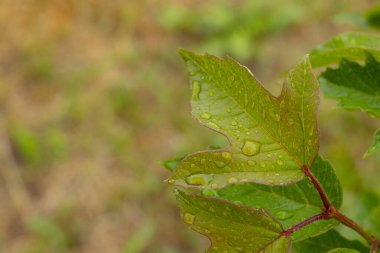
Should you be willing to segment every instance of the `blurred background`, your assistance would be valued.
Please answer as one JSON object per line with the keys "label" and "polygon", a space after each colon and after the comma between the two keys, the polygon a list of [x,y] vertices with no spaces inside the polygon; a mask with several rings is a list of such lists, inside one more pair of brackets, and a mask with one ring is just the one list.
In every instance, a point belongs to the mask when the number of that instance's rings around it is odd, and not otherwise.
{"label": "blurred background", "polygon": [[[224,138],[198,125],[190,114],[190,91],[185,67],[177,53],[178,47],[222,56],[228,54],[253,70],[253,74],[278,95],[285,72],[306,53],[332,36],[345,31],[375,31],[346,22],[341,17],[346,13],[358,13],[370,7],[375,1],[339,0],[334,1],[276,0],[267,1],[249,0],[164,0],[1,0],[0,5],[0,253],[54,253],[58,252],[89,253],[186,253],[203,252],[206,240],[182,224],[170,187],[163,182],[170,174],[159,162],[211,146],[222,146],[227,143]],[[345,190],[345,212],[359,218],[361,213],[355,207],[367,194],[379,194],[379,153],[362,160],[362,155],[371,144],[374,131],[380,124],[363,113],[334,109],[335,102],[322,98],[319,119],[321,131],[321,153],[334,164]]]}

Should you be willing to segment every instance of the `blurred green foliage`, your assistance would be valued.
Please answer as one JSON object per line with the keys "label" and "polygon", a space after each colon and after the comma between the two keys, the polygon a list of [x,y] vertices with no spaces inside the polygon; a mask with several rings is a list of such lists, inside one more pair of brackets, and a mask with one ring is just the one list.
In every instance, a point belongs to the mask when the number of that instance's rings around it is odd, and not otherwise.
{"label": "blurred green foliage", "polygon": [[[256,54],[260,49],[260,42],[266,36],[272,36],[284,30],[293,24],[299,23],[306,17],[307,11],[306,1],[277,1],[244,1],[239,5],[229,1],[220,1],[216,5],[212,0],[202,8],[193,10],[185,5],[178,4],[171,6],[165,6],[158,17],[161,24],[170,31],[181,30],[203,39],[199,45],[199,50],[219,55],[228,53],[242,60],[247,60]],[[272,8],[276,6],[279,8]]]}

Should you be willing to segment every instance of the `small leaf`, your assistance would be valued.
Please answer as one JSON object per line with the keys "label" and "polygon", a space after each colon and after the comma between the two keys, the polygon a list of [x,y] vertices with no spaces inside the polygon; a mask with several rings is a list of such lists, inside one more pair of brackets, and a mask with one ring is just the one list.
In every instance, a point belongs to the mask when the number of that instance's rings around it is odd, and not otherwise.
{"label": "small leaf", "polygon": [[362,66],[355,62],[352,62],[346,59],[342,59],[337,69],[333,69],[329,68],[321,74],[320,80],[322,89],[327,97],[341,100],[339,106],[352,110],[359,109],[369,113],[371,115],[380,118],[380,63],[371,54],[367,53],[366,56],[366,64]]}
{"label": "small leaf", "polygon": [[277,253],[283,253],[290,252],[290,239],[285,237],[281,236],[282,230],[281,224],[270,214],[262,209],[253,209],[237,205],[218,199],[197,195],[189,194],[176,190],[177,198],[181,211],[181,215],[185,223],[194,230],[208,237],[212,243],[207,252],[229,252],[233,253],[241,252],[252,253],[256,252]]}
{"label": "small leaf", "polygon": [[175,171],[177,167],[184,158],[184,156],[180,157],[173,159],[163,161],[162,164],[165,168],[172,172],[174,172]]}
{"label": "small leaf", "polygon": [[[299,223],[305,219],[321,212],[321,208],[323,204],[320,199],[319,194],[306,177],[305,179],[295,184],[287,186],[269,186],[250,184],[233,185],[218,191],[218,196],[226,200],[256,208],[260,207],[268,210],[274,214],[280,221],[284,229],[288,229],[294,225]],[[342,189],[339,181],[333,169],[329,163],[318,157],[311,170],[325,191],[332,204],[338,209],[342,203]],[[330,220],[319,220],[303,228],[292,235],[293,241],[300,241],[323,233],[340,223],[331,218]]]}
{"label": "small leaf", "polygon": [[319,236],[308,239],[301,242],[295,243],[294,246],[295,252],[300,253],[317,253],[326,252],[330,250],[333,250],[337,248],[349,248],[354,249],[362,253],[366,253],[370,250],[359,241],[349,240],[345,238],[336,231],[335,230],[331,230]]}
{"label": "small leaf", "polygon": [[374,141],[371,147],[368,149],[364,155],[364,159],[365,158],[369,156],[379,149],[380,149],[380,129],[378,129],[375,134],[374,137]]}
{"label": "small leaf", "polygon": [[343,248],[336,248],[338,249],[331,250],[326,253],[360,253],[359,251],[351,249]]}
{"label": "small leaf", "polygon": [[322,67],[336,63],[338,63],[341,59],[345,58],[352,61],[363,60],[365,59],[365,52],[370,52],[376,59],[380,59],[380,36],[376,35],[360,33],[344,33],[330,39],[330,40],[313,50],[310,54],[310,60],[313,68],[317,68]]}
{"label": "small leaf", "polygon": [[376,28],[380,28],[380,4],[378,3],[377,3],[365,12],[363,15],[365,19],[368,26],[371,26]]}
{"label": "small leaf", "polygon": [[319,138],[316,119],[316,112],[319,98],[318,94],[319,84],[312,72],[308,57],[306,57],[291,70],[287,78],[280,97],[274,97],[254,78],[248,69],[229,58],[224,60],[208,55],[198,55],[185,51],[179,51],[189,67],[193,93],[192,98],[192,114],[204,125],[227,136],[230,146],[222,150],[198,152],[188,156],[182,161],[172,178],[179,185],[209,186],[213,188],[221,188],[229,184],[239,182],[253,182],[270,185],[282,185],[291,183],[301,180],[304,176],[300,168],[304,165],[311,167],[318,152],[318,144]]}

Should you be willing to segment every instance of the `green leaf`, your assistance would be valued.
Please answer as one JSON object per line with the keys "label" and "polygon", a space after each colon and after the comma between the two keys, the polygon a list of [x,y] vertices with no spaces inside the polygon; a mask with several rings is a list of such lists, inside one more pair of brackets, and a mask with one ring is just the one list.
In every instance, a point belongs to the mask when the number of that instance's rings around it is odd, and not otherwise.
{"label": "green leaf", "polygon": [[358,241],[349,240],[340,235],[337,231],[331,230],[319,236],[308,239],[301,242],[295,243],[294,246],[295,252],[302,253],[315,253],[328,252],[329,250],[333,250],[337,248],[349,248],[357,250],[362,253],[366,253],[369,252],[369,248],[368,248]]}
{"label": "green leaf", "polygon": [[380,129],[378,129],[375,134],[374,137],[374,141],[372,145],[366,152],[364,155],[364,157],[367,157],[372,154],[380,148]]}
{"label": "green leaf", "polygon": [[175,171],[177,167],[184,158],[184,156],[180,157],[168,160],[163,161],[162,164],[165,168],[172,172],[174,172]]}
{"label": "green leaf", "polygon": [[330,39],[330,40],[313,50],[310,54],[310,60],[313,68],[317,68],[322,67],[336,63],[338,63],[341,59],[345,58],[352,61],[363,60],[365,59],[365,52],[370,52],[376,59],[380,59],[380,36],[368,34],[360,33],[344,33]]}
{"label": "green leaf", "polygon": [[197,55],[193,53],[181,50],[181,54],[188,66],[193,90],[192,101],[192,113],[202,124],[226,136],[230,142],[230,146],[221,150],[197,152],[186,157],[181,163],[172,177],[172,182],[180,184],[211,186],[211,188],[221,188],[229,184],[239,182],[253,182],[270,185],[284,185],[301,180],[304,176],[300,168],[304,165],[311,167],[318,152],[318,144],[319,138],[316,119],[316,112],[319,99],[318,94],[319,84],[313,73],[307,56],[290,71],[280,97],[273,97],[252,75],[248,69],[229,58],[223,60],[209,55]]}
{"label": "green leaf", "polygon": [[351,249],[343,248],[336,248],[338,249],[331,250],[326,253],[360,253],[359,251]]}
{"label": "green leaf", "polygon": [[355,209],[353,213],[352,219],[359,220],[364,229],[368,232],[375,235],[378,239],[380,236],[380,194],[376,192],[368,191],[363,191],[360,196],[360,201],[358,205]]}
{"label": "green leaf", "polygon": [[[246,205],[255,208],[263,208],[268,210],[274,214],[280,221],[284,229],[288,229],[294,225],[299,223],[309,217],[321,213],[321,208],[323,204],[320,199],[319,194],[306,177],[305,179],[295,184],[287,186],[269,186],[250,184],[233,185],[218,191],[219,197],[233,202]],[[342,189],[339,181],[333,169],[329,163],[318,157],[311,170],[322,186],[332,204],[338,209],[342,203]],[[325,232],[340,223],[331,218],[330,220],[319,220],[303,228],[292,235],[293,241],[300,241]]]}
{"label": "green leaf", "polygon": [[366,62],[364,66],[346,59],[342,59],[337,69],[333,69],[329,68],[321,74],[320,80],[322,89],[327,97],[341,100],[339,106],[352,110],[359,109],[366,112],[375,117],[380,117],[380,63],[370,54],[366,52]]}
{"label": "green leaf", "polygon": [[364,16],[365,19],[368,26],[371,26],[376,28],[380,28],[380,4],[378,3],[377,3],[365,12],[363,16]]}
{"label": "green leaf", "polygon": [[194,230],[208,237],[212,243],[207,253],[216,252],[226,252],[233,253],[242,252],[251,253],[255,252],[278,253],[290,252],[290,239],[281,235],[283,230],[280,223],[273,216],[263,209],[253,209],[227,202],[223,200],[199,195],[187,194],[181,191],[176,190],[177,198],[181,211],[181,215],[185,223]]}

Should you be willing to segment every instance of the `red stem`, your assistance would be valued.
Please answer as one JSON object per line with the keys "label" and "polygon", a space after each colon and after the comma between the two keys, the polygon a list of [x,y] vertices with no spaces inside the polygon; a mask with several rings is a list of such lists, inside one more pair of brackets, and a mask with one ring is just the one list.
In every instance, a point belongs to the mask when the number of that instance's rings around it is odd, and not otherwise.
{"label": "red stem", "polygon": [[315,176],[314,175],[307,166],[303,165],[302,168],[301,168],[304,173],[309,179],[312,183],[318,192],[323,203],[325,210],[328,210],[332,208],[333,207],[328,198],[322,187]]}
{"label": "red stem", "polygon": [[376,240],[377,239],[373,237],[373,244],[372,242],[370,253],[376,253],[378,251],[379,247],[379,242],[380,241]]}
{"label": "red stem", "polygon": [[371,247],[370,253],[376,253],[379,249],[380,242],[374,236],[369,234],[361,227],[355,222],[343,214],[338,211],[329,200],[327,195],[321,185],[313,174],[308,167],[304,165],[301,168],[304,173],[309,179],[319,194],[324,207],[324,211],[305,220],[282,232],[280,236],[289,236],[293,233],[310,224],[318,220],[325,219],[335,219],[339,221],[346,226],[352,229],[358,233],[365,238]]}
{"label": "red stem", "polygon": [[299,230],[303,227],[318,220],[324,219],[328,219],[329,217],[329,215],[325,212],[313,216],[303,221],[298,224],[295,225],[287,230],[283,231],[281,235],[288,236],[295,232]]}

